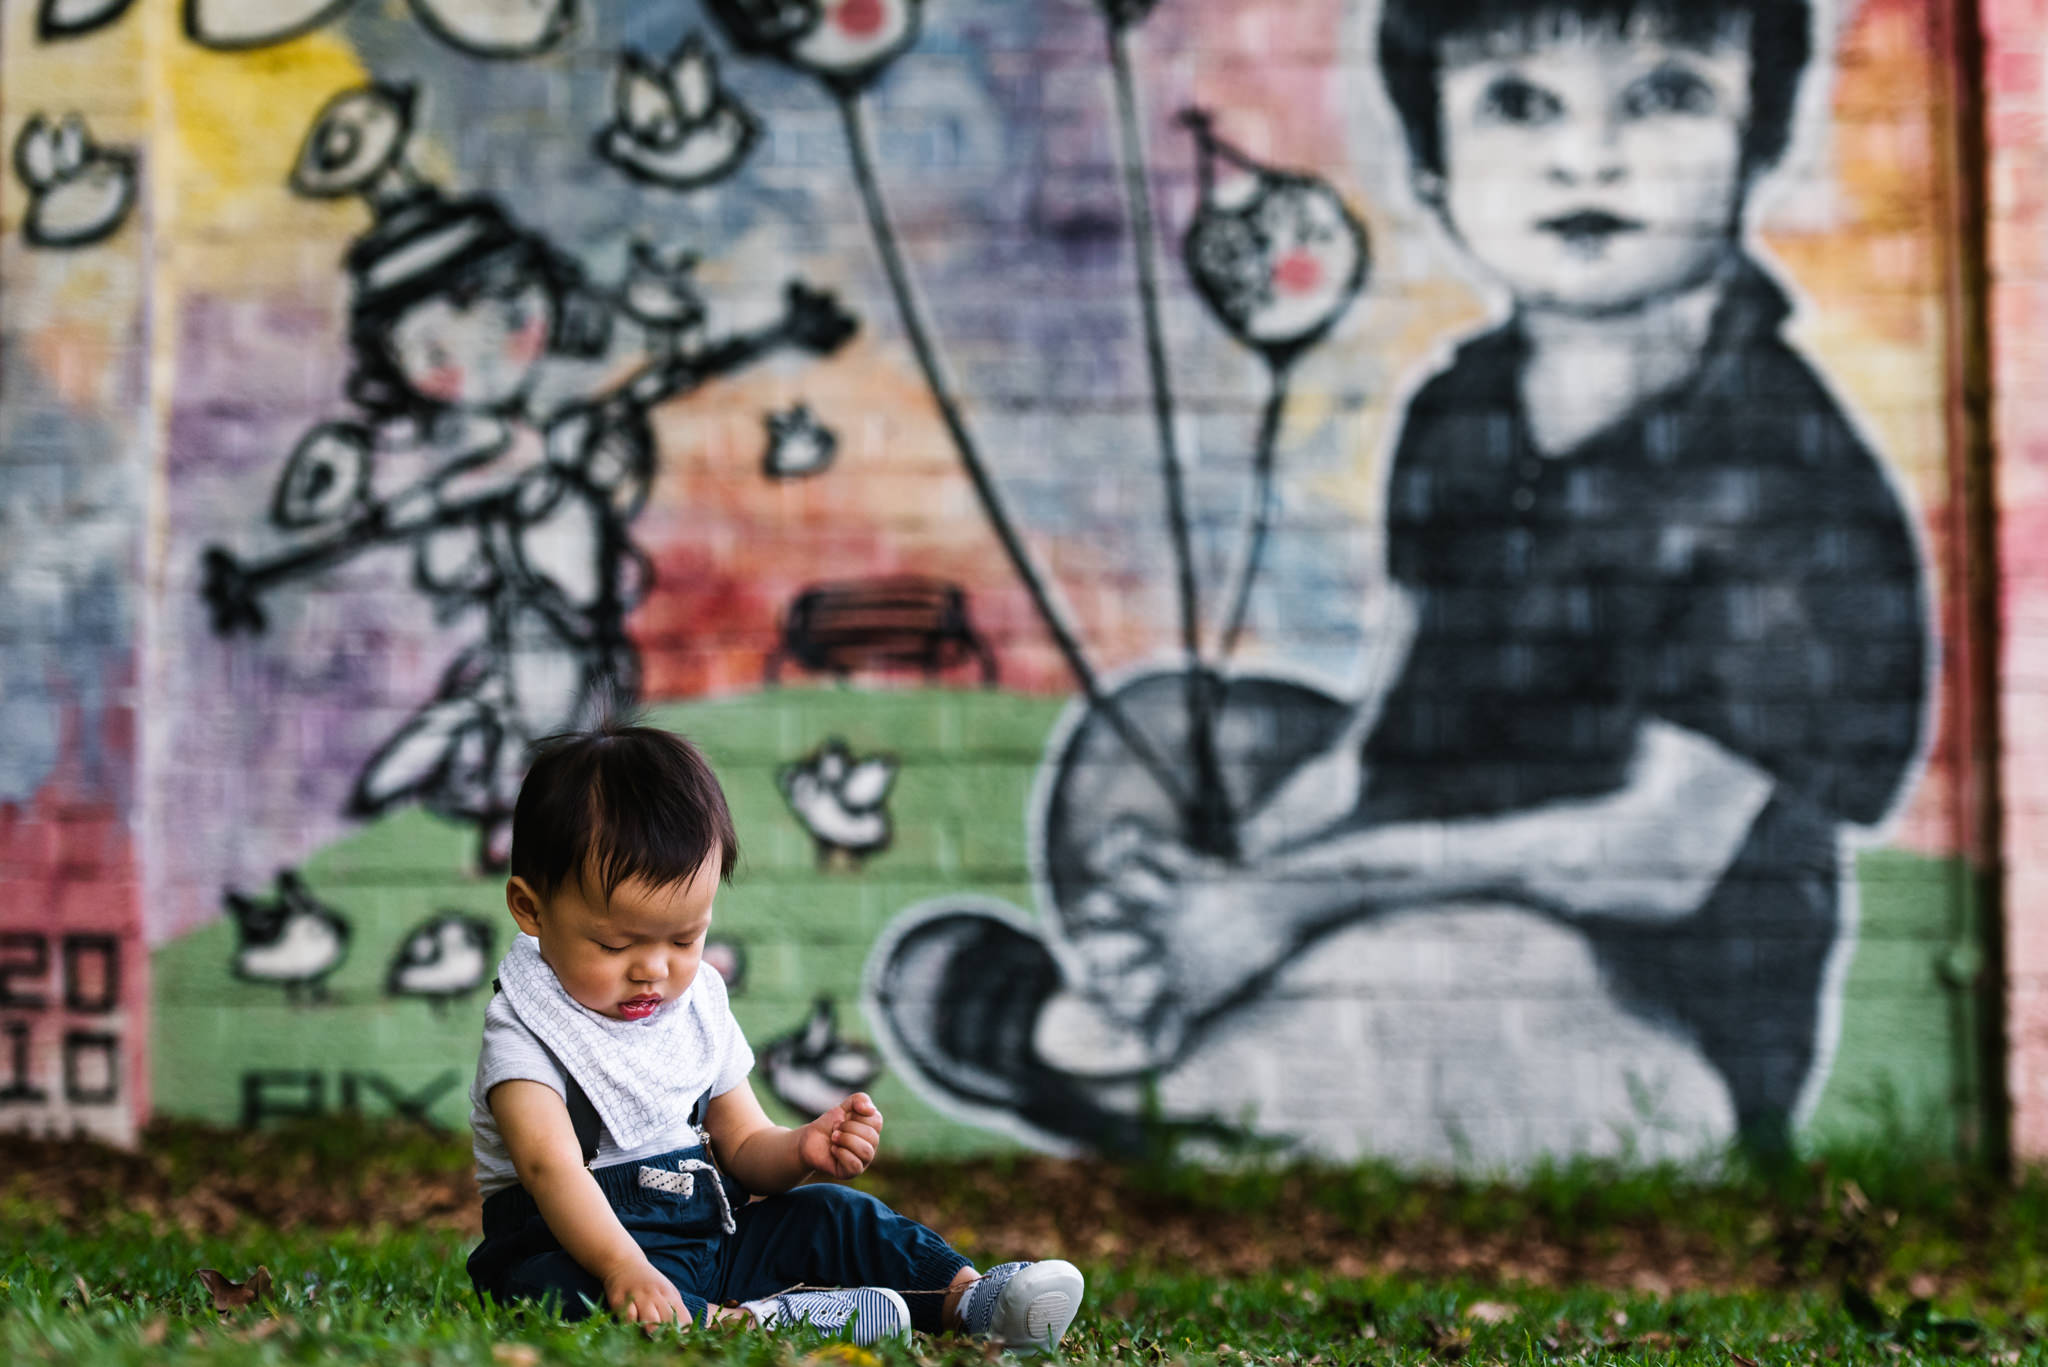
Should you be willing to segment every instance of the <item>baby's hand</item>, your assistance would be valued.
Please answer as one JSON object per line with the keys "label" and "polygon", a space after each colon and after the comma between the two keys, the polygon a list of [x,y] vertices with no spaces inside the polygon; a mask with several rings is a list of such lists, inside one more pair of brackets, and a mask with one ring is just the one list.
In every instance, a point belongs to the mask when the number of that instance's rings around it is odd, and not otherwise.
{"label": "baby's hand", "polygon": [[691,1315],[675,1286],[643,1258],[637,1263],[613,1272],[602,1279],[607,1306],[619,1319],[649,1326],[672,1322],[679,1328],[690,1326]]}
{"label": "baby's hand", "polygon": [[798,1156],[807,1167],[834,1178],[851,1178],[864,1172],[874,1161],[884,1117],[867,1093],[855,1093],[798,1131]]}

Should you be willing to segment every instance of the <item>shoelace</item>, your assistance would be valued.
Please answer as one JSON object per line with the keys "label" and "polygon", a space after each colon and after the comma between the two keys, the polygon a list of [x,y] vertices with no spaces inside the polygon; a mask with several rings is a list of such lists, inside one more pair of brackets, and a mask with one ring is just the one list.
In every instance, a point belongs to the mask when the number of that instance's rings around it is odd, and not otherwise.
{"label": "shoelace", "polygon": [[1024,1262],[1011,1262],[992,1267],[966,1288],[958,1309],[963,1329],[976,1334],[986,1334],[993,1321],[995,1306],[1009,1280],[1020,1270],[1030,1264]]}

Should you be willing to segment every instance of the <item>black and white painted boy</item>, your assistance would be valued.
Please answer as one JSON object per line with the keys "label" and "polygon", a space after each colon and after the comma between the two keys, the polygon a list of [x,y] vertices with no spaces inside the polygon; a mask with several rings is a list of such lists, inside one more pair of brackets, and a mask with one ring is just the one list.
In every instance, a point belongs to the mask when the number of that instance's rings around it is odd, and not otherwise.
{"label": "black and white painted boy", "polygon": [[[1370,956],[1411,952],[1449,994],[1514,937],[1587,956],[1581,1016],[1618,1017],[1645,1042],[1689,1052],[1706,1067],[1669,1067],[1682,1124],[1782,1149],[1825,1069],[1831,962],[1846,933],[1844,829],[1879,825],[1901,796],[1922,744],[1931,657],[1922,556],[1900,497],[1821,379],[1781,335],[1788,299],[1742,241],[1753,189],[1785,151],[1814,23],[1804,0],[1386,0],[1378,34],[1385,82],[1407,139],[1417,196],[1507,304],[1502,322],[1469,341],[1409,401],[1386,490],[1388,569],[1406,627],[1391,685],[1241,828],[1242,858],[1216,859],[1169,832],[1125,822],[1097,843],[1094,911],[1053,931],[1061,974],[1030,1031],[1039,1057],[1093,1103],[1118,1104],[1088,1076],[1164,1076],[1220,1046],[1241,1063],[1293,1047],[1273,1030],[1280,996],[1374,980]],[[1316,1074],[1321,1107],[1343,1107],[1347,1056],[1364,1068],[1385,1051],[1381,1025],[1267,1066]],[[1435,1073],[1517,1071],[1476,1042],[1511,1036],[1534,1057],[1552,1045],[1529,1023],[1420,1044]],[[1060,1094],[1037,1074],[1030,1126],[1079,1137],[1104,1132],[1099,1116],[1046,1126],[1042,1102]],[[1384,1108],[1357,1105],[1350,1146],[1372,1151]],[[954,1077],[926,1075],[937,1094],[965,1092],[974,1059]],[[1248,1083],[1241,1099],[1266,1129],[1270,1098]],[[1589,1119],[1614,1089],[1585,1081]],[[1390,1096],[1402,1083],[1382,1076],[1363,1090]],[[1473,1016],[1510,1009],[1475,1000]]]}

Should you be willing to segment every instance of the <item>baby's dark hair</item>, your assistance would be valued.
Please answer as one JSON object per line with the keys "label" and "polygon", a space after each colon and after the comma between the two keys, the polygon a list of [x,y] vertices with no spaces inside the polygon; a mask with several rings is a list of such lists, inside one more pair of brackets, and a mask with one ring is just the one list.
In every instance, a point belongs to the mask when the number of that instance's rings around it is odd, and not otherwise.
{"label": "baby's dark hair", "polygon": [[710,764],[696,747],[679,735],[608,714],[588,730],[562,733],[542,740],[515,803],[509,873],[525,880],[542,899],[572,881],[607,899],[623,883],[634,878],[658,888],[688,881],[716,852],[722,881],[730,881],[738,858],[738,842],[726,799]]}
{"label": "baby's dark hair", "polygon": [[1799,84],[1811,54],[1813,18],[1809,0],[1384,0],[1378,35],[1379,62],[1385,87],[1403,126],[1413,159],[1420,170],[1443,175],[1439,78],[1445,45],[1504,37],[1538,38],[1546,25],[1567,22],[1581,29],[1625,33],[1640,27],[1673,42],[1704,47],[1738,33],[1746,36],[1751,58],[1750,118],[1745,135],[1744,164],[1753,174],[1775,164],[1788,146]]}

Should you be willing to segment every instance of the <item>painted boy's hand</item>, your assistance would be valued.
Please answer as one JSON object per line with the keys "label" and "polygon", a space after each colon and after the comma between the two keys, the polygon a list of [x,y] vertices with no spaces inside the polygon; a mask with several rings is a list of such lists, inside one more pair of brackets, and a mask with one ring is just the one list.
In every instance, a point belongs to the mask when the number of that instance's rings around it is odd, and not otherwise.
{"label": "painted boy's hand", "polygon": [[607,1307],[620,1319],[648,1326],[672,1322],[679,1327],[688,1327],[692,1321],[690,1312],[673,1283],[643,1259],[617,1270],[602,1279]]}
{"label": "painted boy's hand", "polygon": [[884,1118],[867,1093],[853,1093],[832,1109],[798,1130],[798,1158],[812,1170],[834,1178],[851,1178],[864,1172],[874,1161]]}

